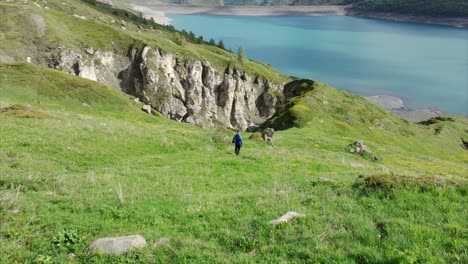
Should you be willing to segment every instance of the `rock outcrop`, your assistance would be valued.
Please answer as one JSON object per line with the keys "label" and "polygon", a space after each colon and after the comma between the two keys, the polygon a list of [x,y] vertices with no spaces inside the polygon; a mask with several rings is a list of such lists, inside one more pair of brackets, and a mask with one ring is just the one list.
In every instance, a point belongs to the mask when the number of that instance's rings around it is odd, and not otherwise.
{"label": "rock outcrop", "polygon": [[375,156],[368,146],[364,144],[364,141],[362,140],[358,140],[353,143],[352,143],[345,147],[345,151],[346,151],[353,154],[359,154],[359,155],[372,161],[377,161],[379,158]]}
{"label": "rock outcrop", "polygon": [[45,64],[50,67],[105,84],[137,97],[144,103],[149,105],[166,117],[179,121],[191,123],[203,127],[211,127],[220,126],[244,130],[257,128],[260,124],[272,116],[279,101],[275,95],[283,93],[283,84],[275,84],[263,78],[252,76],[231,66],[227,67],[224,72],[219,72],[207,62],[194,59],[183,59],[171,53],[166,53],[158,49],[147,46],[130,48],[127,54],[116,51],[104,51],[88,48],[81,51],[69,50],[63,47],[52,50]]}
{"label": "rock outcrop", "polygon": [[272,128],[267,128],[262,131],[262,136],[263,140],[267,141],[269,144],[273,144],[274,129]]}
{"label": "rock outcrop", "polygon": [[125,253],[132,249],[137,248],[141,249],[146,247],[146,242],[144,238],[140,235],[130,235],[132,236],[115,237],[103,238],[95,240],[87,249],[88,254],[94,254],[98,252],[113,255],[120,255]]}

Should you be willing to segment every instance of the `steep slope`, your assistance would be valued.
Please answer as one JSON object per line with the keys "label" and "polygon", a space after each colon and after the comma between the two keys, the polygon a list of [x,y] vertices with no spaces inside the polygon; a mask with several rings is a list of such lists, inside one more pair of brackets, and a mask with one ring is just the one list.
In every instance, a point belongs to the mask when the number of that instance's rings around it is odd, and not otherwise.
{"label": "steep slope", "polygon": [[[298,111],[293,128],[275,133],[272,145],[258,139],[256,134],[243,133],[244,144],[239,157],[235,156],[230,142],[232,130],[204,129],[143,113],[129,96],[93,81],[26,63],[0,64],[0,262],[5,263],[164,263],[228,263],[309,262],[317,263],[396,262],[449,263],[466,262],[467,174],[468,151],[462,148],[459,137],[468,133],[468,122],[463,118],[433,120],[422,125],[408,124],[360,98],[312,81],[299,80],[286,86],[284,102],[302,105],[306,111]],[[88,255],[85,250],[96,238],[140,234],[148,241],[148,247],[120,256]],[[344,152],[344,146],[361,138],[381,160],[375,162]],[[291,210],[307,215],[290,223],[272,226],[269,221]],[[13,104],[31,105],[26,111],[43,114],[25,116],[9,110]],[[353,114],[364,109],[366,119],[362,121]],[[162,246],[156,242],[166,237],[171,242]],[[353,120],[346,120],[348,112]]]}
{"label": "steep slope", "polygon": [[28,2],[28,4],[0,4],[2,39],[0,46],[0,61],[28,61],[100,82],[135,96],[167,117],[205,127],[221,126],[243,129],[256,126],[271,116],[276,105],[276,99],[271,95],[281,93],[284,83],[290,79],[264,64],[246,60],[240,62],[236,55],[222,49],[194,39],[187,33],[176,32],[173,28],[161,26],[149,21],[103,4],[90,1],[52,1],[46,2]]}
{"label": "steep slope", "polygon": [[[417,153],[421,154],[436,151],[447,160],[456,160],[461,157],[468,158],[463,142],[468,138],[468,120],[463,117],[442,117],[418,124],[406,121],[390,113],[386,110],[358,96],[339,90],[317,81],[305,80],[297,80],[285,85],[285,97],[273,116],[262,125],[263,128],[270,127],[280,130],[295,128],[302,128],[322,139],[327,146],[338,151],[354,138],[366,138],[370,145],[378,148],[378,152],[389,151],[396,146],[414,153],[402,155],[409,160]],[[399,154],[395,156],[401,158],[401,153],[397,150]]]}
{"label": "steep slope", "polygon": [[343,91],[333,88],[317,81],[307,80],[297,80],[286,84],[284,91],[285,97],[281,100],[282,104],[278,108],[273,117],[266,121],[263,125],[265,127],[272,127],[276,129],[282,130],[294,127],[303,127],[309,122],[328,117],[343,122],[352,127],[363,126],[372,126],[384,129],[405,129],[412,126],[409,123],[370,102],[362,97]]}
{"label": "steep slope", "polygon": [[34,108],[45,109],[55,111],[60,111],[65,108],[69,111],[73,111],[85,114],[92,113],[102,115],[117,115],[120,113],[140,113],[140,106],[125,94],[109,87],[86,79],[76,77],[72,75],[55,70],[42,67],[31,64],[21,63],[0,63],[0,98],[2,106],[17,104],[29,104]]}

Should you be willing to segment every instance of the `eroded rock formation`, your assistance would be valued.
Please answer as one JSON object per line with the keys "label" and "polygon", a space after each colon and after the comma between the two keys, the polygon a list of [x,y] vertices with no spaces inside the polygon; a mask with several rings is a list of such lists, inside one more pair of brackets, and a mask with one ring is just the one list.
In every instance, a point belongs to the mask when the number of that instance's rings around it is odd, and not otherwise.
{"label": "eroded rock formation", "polygon": [[166,117],[176,120],[190,123],[203,127],[222,126],[244,130],[253,129],[273,115],[278,99],[275,95],[282,93],[284,84],[276,84],[257,76],[251,76],[231,66],[227,67],[224,72],[219,72],[207,62],[194,59],[182,59],[174,54],[162,52],[160,49],[144,46],[130,48],[127,53],[115,51],[96,51],[91,48],[76,51],[63,48],[58,48],[52,51],[46,62],[47,66],[79,76],[100,82],[137,97],[143,102],[150,105]]}

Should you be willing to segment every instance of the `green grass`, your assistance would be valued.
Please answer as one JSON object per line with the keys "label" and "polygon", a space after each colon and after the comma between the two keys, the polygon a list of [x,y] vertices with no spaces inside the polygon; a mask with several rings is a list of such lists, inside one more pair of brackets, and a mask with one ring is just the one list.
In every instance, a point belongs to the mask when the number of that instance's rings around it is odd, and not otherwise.
{"label": "green grass", "polygon": [[2,87],[2,99],[3,104],[14,104],[26,102],[35,107],[58,110],[69,109],[79,112],[87,113],[92,112],[112,114],[135,111],[135,106],[130,99],[130,97],[116,90],[90,80],[75,77],[71,75],[55,70],[40,67],[32,64],[16,63],[4,63],[0,65],[0,80]]}
{"label": "green grass", "polygon": [[[358,98],[317,83],[314,91],[301,93],[304,98],[327,95],[328,105],[312,110],[321,113],[299,127],[275,132],[274,147],[244,132],[245,141],[239,157],[234,156],[230,140],[234,133],[228,130],[207,130],[145,114],[125,95],[99,84],[55,71],[27,64],[1,64],[0,69],[0,108],[18,104],[29,105],[34,110],[52,114],[55,118],[26,118],[0,113],[0,259],[1,263],[63,263],[156,263],[210,263],[217,262],[240,263],[464,263],[468,262],[467,181],[468,152],[459,145],[458,139],[468,128],[466,119],[458,117],[431,125],[410,125]],[[85,248],[96,238],[140,234],[149,242],[147,248],[116,257],[100,255],[90,256],[84,253]],[[343,147],[357,139],[363,139],[382,160],[377,163],[344,152]],[[354,114],[342,100],[350,100],[349,105],[361,105],[370,112],[364,118],[375,117],[384,122],[369,121],[361,122],[357,115],[350,121],[340,118],[348,113]],[[305,214],[305,218],[274,227],[269,222],[290,210]],[[170,238],[170,245],[153,248],[153,243],[162,237]],[[444,128],[435,136],[433,126],[442,124]],[[66,257],[71,251],[78,257],[72,261]],[[320,182],[319,177],[331,178],[332,182]],[[353,167],[357,162],[366,168]]]}
{"label": "green grass", "polygon": [[[296,263],[463,263],[468,262],[467,190],[468,152],[461,147],[461,139],[468,140],[468,121],[462,117],[441,118],[425,124],[410,124],[357,96],[334,89],[322,83],[298,80],[290,99],[267,124],[284,130],[275,132],[273,147],[246,132],[241,157],[234,156],[230,140],[234,134],[228,130],[206,130],[143,113],[132,98],[106,86],[53,70],[22,63],[0,63],[0,263],[116,263],[192,262],[265,263],[289,262]],[[33,51],[46,56],[48,47],[63,45],[69,48],[90,47],[123,52],[131,46],[147,45],[177,54],[181,60],[204,59],[221,72],[231,63],[248,73],[281,83],[290,79],[265,64],[249,61],[240,64],[235,55],[212,46],[187,42],[177,46],[173,32],[162,30],[138,32],[130,20],[127,30],[121,30],[119,23],[110,23],[115,17],[77,1],[65,0],[49,0],[49,11],[29,5],[0,4],[0,48],[21,61]],[[117,257],[87,255],[84,250],[95,238],[140,234],[148,241],[148,248]],[[381,160],[373,162],[345,152],[344,147],[358,139],[363,139]],[[290,210],[305,214],[305,218],[274,227],[267,223]],[[40,14],[47,26],[47,34],[40,37],[30,16]],[[170,238],[171,244],[154,248],[153,243],[162,237]],[[87,16],[87,21],[73,17],[74,13]],[[74,261],[66,257],[71,251],[78,256]],[[331,178],[332,182],[320,182],[319,177]]]}

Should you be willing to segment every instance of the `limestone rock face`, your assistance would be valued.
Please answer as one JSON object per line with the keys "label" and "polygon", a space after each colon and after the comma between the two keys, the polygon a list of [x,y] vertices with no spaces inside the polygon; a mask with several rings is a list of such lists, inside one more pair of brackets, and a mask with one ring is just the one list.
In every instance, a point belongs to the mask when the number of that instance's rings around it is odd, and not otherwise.
{"label": "limestone rock face", "polygon": [[138,98],[143,102],[167,117],[179,121],[191,123],[205,128],[219,126],[243,130],[255,128],[274,114],[278,99],[272,94],[282,94],[284,84],[276,84],[257,76],[251,76],[231,66],[227,67],[223,73],[219,72],[207,62],[194,59],[180,58],[174,54],[164,52],[156,48],[145,46],[140,48],[134,47],[128,50],[127,55],[115,50],[109,51],[95,50],[89,47],[82,50],[71,50],[61,47],[50,52],[50,56],[45,63],[49,67],[99,82],[123,91]]}
{"label": "limestone rock face", "polygon": [[97,239],[88,247],[87,251],[89,254],[93,254],[99,252],[112,255],[120,255],[125,253],[134,248],[144,248],[146,245],[146,241],[142,236],[138,235],[130,235],[132,236],[113,237]]}
{"label": "limestone rock face", "polygon": [[119,76],[128,66],[130,60],[114,51],[101,51],[88,48],[82,51],[71,50],[64,47],[59,47],[50,51],[51,55],[46,60],[43,64],[48,67],[62,71],[78,76],[99,82],[124,91],[122,82],[119,78]]}

